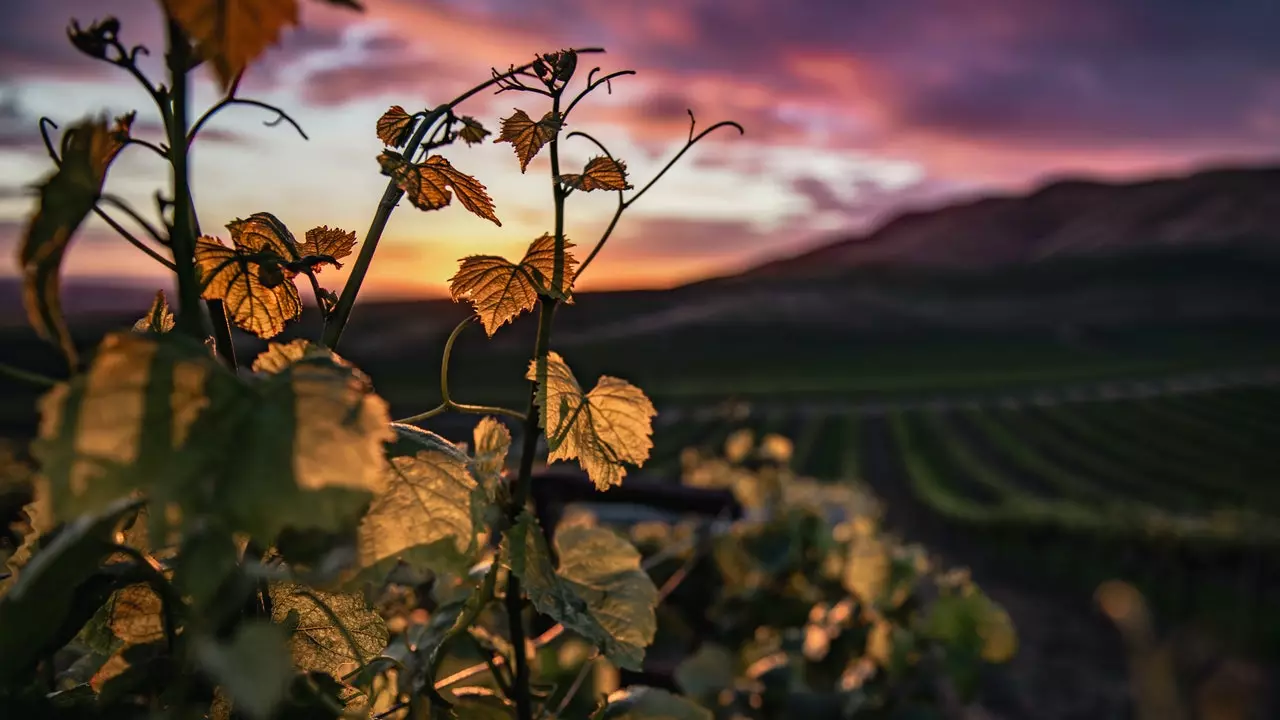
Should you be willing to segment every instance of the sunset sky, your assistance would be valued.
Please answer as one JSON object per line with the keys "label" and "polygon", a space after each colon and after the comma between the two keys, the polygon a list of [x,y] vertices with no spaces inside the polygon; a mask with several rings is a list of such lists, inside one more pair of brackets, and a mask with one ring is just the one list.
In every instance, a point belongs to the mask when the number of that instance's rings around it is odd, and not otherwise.
{"label": "sunset sky", "polygon": [[[364,233],[386,180],[378,171],[374,121],[392,103],[413,111],[438,104],[488,77],[490,67],[524,63],[536,52],[592,44],[609,50],[580,64],[638,71],[576,109],[571,128],[590,131],[628,164],[634,184],[641,185],[680,147],[688,131],[687,107],[703,126],[728,118],[746,126],[744,138],[731,131],[709,137],[633,207],[580,288],[663,287],[740,268],[867,227],[900,211],[994,190],[1019,190],[1061,175],[1129,177],[1237,162],[1259,163],[1280,155],[1280,4],[1272,0],[651,0],[366,0],[363,15],[304,0],[302,22],[247,75],[240,94],[286,107],[311,136],[306,142],[285,126],[263,127],[271,115],[250,107],[231,108],[216,119],[193,161],[197,204],[205,231],[227,238],[226,222],[264,210],[277,214],[298,235],[320,223]],[[23,189],[49,170],[35,122],[43,114],[62,124],[99,111],[139,110],[139,136],[158,138],[150,100],[119,70],[77,54],[64,39],[67,20],[117,14],[126,43],[148,43],[156,52],[148,67],[158,73],[161,43],[156,0],[7,0],[0,28],[0,277],[16,274],[14,245],[33,202]],[[425,214],[403,202],[392,218],[366,287],[383,296],[439,294],[462,256],[484,252],[517,256],[529,241],[552,227],[545,152],[522,176],[509,144],[449,148],[442,154],[487,185],[503,224],[501,229],[455,206]],[[144,285],[162,282],[162,269],[94,219],[84,225],[70,252],[67,270],[77,276],[125,278]],[[107,189],[153,215],[152,193],[168,178],[157,158],[131,147],[112,168]],[[567,233],[578,244],[592,244],[613,211],[612,193],[571,197]],[[548,107],[540,96],[484,93],[460,108],[494,131],[515,106],[539,117]],[[561,149],[571,168],[594,155],[588,142],[571,139]],[[208,71],[200,72],[196,112],[219,97]],[[325,271],[325,283],[335,287],[342,274]]]}

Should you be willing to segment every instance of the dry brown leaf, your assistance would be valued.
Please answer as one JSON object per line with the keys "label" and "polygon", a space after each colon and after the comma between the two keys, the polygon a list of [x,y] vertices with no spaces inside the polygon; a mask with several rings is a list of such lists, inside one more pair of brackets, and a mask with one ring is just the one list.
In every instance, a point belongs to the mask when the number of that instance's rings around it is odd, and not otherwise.
{"label": "dry brown leaf", "polygon": [[436,210],[449,205],[454,193],[467,209],[478,216],[490,220],[500,227],[501,223],[495,214],[493,203],[484,186],[471,176],[457,170],[442,156],[432,156],[420,164],[408,162],[400,153],[385,151],[378,157],[383,173],[392,178],[400,189],[405,192],[412,204],[422,210]]}
{"label": "dry brown leaf", "polygon": [[[603,375],[592,390],[585,395],[569,367],[557,353],[550,351],[546,363],[546,380],[539,383],[536,399],[541,414],[540,425],[546,433],[549,451],[548,462],[576,458],[600,491],[621,483],[627,472],[622,463],[640,466],[647,460],[652,446],[652,418],[657,414],[651,402],[640,389],[621,379]],[[527,380],[538,381],[537,360],[529,365]]]}
{"label": "dry brown leaf", "polygon": [[606,156],[598,156],[589,161],[582,174],[564,174],[560,176],[561,181],[569,186],[582,191],[605,190],[611,190],[620,191],[634,188],[627,180],[625,162],[612,159]]}
{"label": "dry brown leaf", "polygon": [[19,247],[18,261],[23,273],[23,301],[29,321],[39,335],[58,344],[73,366],[77,363],[77,354],[63,316],[60,298],[60,271],[63,258],[72,236],[97,203],[109,166],[128,140],[134,113],[116,119],[114,125],[108,127],[106,117],[84,119],[69,127],[62,135],[60,166],[40,187],[38,208],[27,225]]}
{"label": "dry brown leaf", "polygon": [[515,109],[514,114],[501,120],[501,131],[499,137],[493,142],[510,142],[513,146],[520,163],[522,174],[526,169],[528,164],[544,144],[553,140],[563,124],[552,111],[547,113],[535,124],[523,110]]}
{"label": "dry brown leaf", "polygon": [[[547,288],[554,271],[555,239],[549,234],[545,234],[533,241],[518,265],[499,256],[481,255],[464,258],[458,271],[450,280],[450,292],[455,301],[467,300],[472,304],[488,335],[492,336],[499,327],[535,306],[539,289]],[[567,297],[573,281],[576,260],[568,250],[574,245],[566,239],[560,297]]]}
{"label": "dry brown leaf", "polygon": [[377,136],[385,145],[395,148],[400,148],[405,145],[412,133],[414,125],[414,118],[399,105],[393,105],[378,119],[376,126]]}

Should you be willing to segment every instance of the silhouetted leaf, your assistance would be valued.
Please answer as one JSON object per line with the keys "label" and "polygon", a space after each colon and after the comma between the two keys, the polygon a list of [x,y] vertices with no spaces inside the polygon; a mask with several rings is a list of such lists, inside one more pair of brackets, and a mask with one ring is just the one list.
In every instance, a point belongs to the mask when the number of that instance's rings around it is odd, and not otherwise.
{"label": "silhouetted leaf", "polygon": [[476,535],[472,505],[476,483],[468,471],[468,455],[436,434],[408,425],[396,423],[392,426],[396,438],[387,447],[388,464],[385,488],[375,499],[359,525],[357,537],[358,564],[363,569],[378,567],[388,570],[399,560],[417,569],[464,570],[475,547]]}
{"label": "silhouetted leaf", "polygon": [[61,264],[72,236],[97,203],[109,166],[129,138],[134,113],[117,118],[113,126],[108,127],[106,117],[84,119],[69,127],[62,135],[60,166],[39,187],[40,198],[38,208],[28,223],[19,246],[18,261],[23,273],[23,301],[30,323],[40,336],[58,344],[73,366],[79,361],[63,316],[60,298],[60,274]]}
{"label": "silhouetted leaf", "polygon": [[[651,402],[640,389],[623,380],[607,376],[600,377],[595,387],[585,395],[568,366],[556,352],[550,352],[546,364],[546,378],[537,388],[536,402],[540,413],[540,425],[546,433],[549,451],[548,462],[577,458],[579,463],[600,490],[621,484],[627,472],[622,463],[640,466],[647,460],[652,446],[652,418],[657,414]],[[539,382],[537,363],[533,360],[525,378]]]}
{"label": "silhouetted leaf", "polygon": [[221,642],[202,637],[196,644],[196,654],[202,666],[225,692],[223,701],[252,718],[268,718],[285,698],[295,673],[288,637],[282,625],[261,620],[250,619],[239,625],[228,642]]}
{"label": "silhouetted leaf", "polygon": [[[499,327],[536,306],[538,291],[548,289],[554,271],[555,239],[550,234],[545,234],[533,241],[518,265],[498,256],[480,255],[464,258],[458,271],[450,280],[450,290],[454,301],[467,300],[472,304],[488,335],[492,336]],[[566,240],[560,296],[566,296],[572,285],[576,260],[567,250],[574,245]]]}
{"label": "silhouetted leaf", "polygon": [[613,693],[608,697],[606,706],[598,717],[608,720],[713,720],[713,714],[708,710],[685,698],[673,694],[665,690],[646,686],[633,685]]}
{"label": "silhouetted leaf", "polygon": [[21,543],[5,561],[5,567],[10,576],[0,581],[0,596],[4,595],[19,579],[23,569],[31,559],[42,537],[56,527],[57,522],[54,516],[49,486],[47,479],[37,476],[32,483],[32,500],[21,508],[27,517],[30,530],[23,535]]}
{"label": "silhouetted leaf", "polygon": [[[272,618],[276,623],[292,624],[289,616],[296,613],[296,624],[292,628],[290,643],[294,664],[303,670],[323,672],[340,679],[380,653],[387,644],[388,634],[383,619],[367,605],[362,595],[311,590],[295,583],[279,582],[271,584]],[[341,624],[336,623],[315,599],[326,605]]]}
{"label": "silhouetted leaf", "polygon": [[627,669],[640,670],[646,648],[652,643],[656,630],[655,607],[659,592],[641,566],[641,555],[629,542],[606,528],[579,525],[561,526],[554,537],[560,568],[553,568],[541,528],[533,516],[526,510],[506,536],[504,558],[509,569],[521,579],[532,603],[537,609],[600,647],[606,656],[616,664]]}
{"label": "silhouetted leaf", "polygon": [[[350,255],[356,243],[356,235],[354,231],[349,232],[336,228],[330,228],[326,226],[320,226],[307,231],[303,243],[298,246],[298,255],[303,256],[325,256],[333,258],[335,267],[342,268],[341,260]],[[315,263],[312,267],[313,272],[319,272],[325,263]]]}
{"label": "silhouetted leaf", "polygon": [[562,174],[559,179],[565,184],[576,189],[584,191],[603,190],[626,190],[634,187],[627,182],[625,162],[617,161],[605,156],[599,156],[590,160],[586,166],[582,174]]}
{"label": "silhouetted leaf", "polygon": [[145,316],[134,323],[133,330],[139,332],[165,333],[171,331],[175,325],[174,315],[170,309],[164,291],[159,289],[151,307]]}
{"label": "silhouetted leaf", "polygon": [[430,156],[421,164],[408,162],[401,154],[385,150],[378,158],[383,173],[391,177],[399,188],[404,191],[412,204],[422,210],[435,210],[448,206],[454,193],[467,209],[478,216],[490,220],[500,227],[500,222],[494,213],[493,201],[488,195],[485,187],[474,178],[453,168],[447,159],[441,156]]}
{"label": "silhouetted leaf", "polygon": [[386,145],[397,149],[403,147],[407,142],[412,133],[414,125],[414,118],[399,105],[393,105],[377,120],[376,129],[378,138]]}
{"label": "silhouetted leaf", "polygon": [[468,116],[464,116],[460,118],[463,127],[458,131],[458,135],[466,144],[471,145],[482,142],[484,138],[490,134],[479,121],[472,117]]}
{"label": "silhouetted leaf", "polygon": [[513,146],[520,163],[522,174],[526,169],[528,164],[544,144],[553,140],[563,124],[553,111],[547,113],[536,124],[523,110],[515,109],[513,115],[501,120],[501,132],[494,142],[510,142]]}

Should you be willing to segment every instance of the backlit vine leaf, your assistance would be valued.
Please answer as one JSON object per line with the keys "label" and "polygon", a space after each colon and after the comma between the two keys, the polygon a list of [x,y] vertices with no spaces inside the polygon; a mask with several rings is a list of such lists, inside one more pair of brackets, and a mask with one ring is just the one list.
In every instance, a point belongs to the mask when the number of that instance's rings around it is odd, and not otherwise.
{"label": "backlit vine leaf", "polygon": [[37,476],[32,483],[32,500],[21,508],[27,517],[28,531],[23,535],[21,543],[6,560],[5,567],[9,576],[0,581],[0,596],[3,596],[20,577],[23,569],[30,561],[42,537],[57,525],[53,512],[49,486],[47,479]]}
{"label": "backlit vine leaf", "polygon": [[411,163],[397,152],[385,151],[378,158],[383,174],[388,175],[407,196],[412,204],[422,210],[436,210],[449,205],[454,193],[466,209],[479,217],[490,220],[500,227],[501,223],[494,212],[494,205],[484,185],[471,176],[456,170],[444,156],[435,155],[429,157],[422,163]]}
{"label": "backlit vine leaf", "polygon": [[393,439],[387,403],[375,394],[368,377],[332,352],[306,356],[274,374],[249,378],[255,401],[240,425],[244,436],[237,441],[235,470],[226,477],[224,499],[236,528],[257,537],[273,537],[283,528],[337,530],[352,521],[368,499],[386,487],[384,442]]}
{"label": "backlit vine leaf", "polygon": [[[299,24],[298,0],[161,0],[166,13],[180,24],[196,45],[198,54],[210,63],[223,89],[229,88],[234,80],[269,47],[277,44],[282,30]],[[360,5],[352,0],[326,0],[331,4],[360,9]]]}
{"label": "backlit vine leaf", "polygon": [[201,236],[196,240],[195,259],[203,287],[202,298],[223,300],[225,310],[237,326],[262,338],[271,338],[283,331],[286,323],[299,317],[302,309],[300,296],[293,282],[285,278],[276,258],[269,254],[263,259],[235,248],[229,248],[213,237]]}
{"label": "backlit vine leaf", "polygon": [[163,290],[158,290],[152,305],[145,316],[136,321],[133,327],[134,332],[167,333],[175,327],[175,318],[168,304],[167,299]]}
{"label": "backlit vine leaf", "polygon": [[468,146],[482,142],[484,138],[490,134],[479,121],[472,117],[463,115],[460,119],[463,127],[458,131],[458,135]]}
{"label": "backlit vine leaf", "polygon": [[625,162],[612,159],[606,156],[598,156],[589,161],[582,174],[561,174],[560,181],[569,186],[582,191],[605,190],[611,190],[620,191],[634,188],[627,180]]}
{"label": "backlit vine leaf", "polygon": [[614,692],[608,697],[606,706],[598,717],[607,720],[713,720],[714,716],[710,711],[687,699],[662,689],[645,686],[634,685]]}
{"label": "backlit vine leaf", "polygon": [[[546,290],[553,276],[555,255],[555,238],[549,234],[544,234],[532,242],[518,266],[500,256],[478,255],[464,258],[458,271],[450,280],[450,292],[455,301],[467,300],[472,304],[488,335],[492,336],[499,327],[536,305],[539,290]],[[576,260],[568,250],[574,245],[566,239],[560,296],[567,296],[573,282]]]}
{"label": "backlit vine leaf", "polygon": [[49,483],[53,512],[63,519],[99,511],[112,502],[142,489],[162,507],[171,502],[180,502],[226,459],[229,441],[227,427],[242,410],[236,377],[209,355],[201,343],[176,334],[154,335],[120,332],[105,336],[86,372],[48,392],[39,402],[41,419],[38,440],[31,446]]}
{"label": "backlit vine leaf", "polygon": [[305,339],[296,339],[286,343],[268,343],[267,349],[258,355],[252,363],[251,369],[255,372],[275,374],[283,371],[295,363],[307,357],[326,357],[330,355],[330,351],[315,346]]}
{"label": "backlit vine leaf", "polygon": [[550,110],[536,123],[522,110],[516,109],[510,117],[501,119],[500,135],[493,142],[511,142],[519,160],[522,173],[526,171],[528,164],[543,146],[554,139],[562,126],[562,121]]}
{"label": "backlit vine leaf", "polygon": [[105,116],[80,120],[62,134],[59,168],[40,185],[37,210],[27,224],[19,245],[18,262],[23,274],[23,302],[30,323],[40,336],[58,344],[73,366],[77,363],[77,355],[63,315],[60,297],[60,268],[71,238],[98,201],[109,166],[129,138],[134,112],[118,118],[110,128]]}
{"label": "backlit vine leaf", "polygon": [[557,353],[550,352],[547,359],[545,381],[538,377],[537,360],[531,361],[526,378],[538,382],[536,402],[540,410],[540,425],[546,432],[549,451],[548,462],[576,459],[599,489],[604,490],[621,483],[627,472],[622,463],[640,466],[647,460],[652,446],[652,418],[657,414],[651,402],[640,389],[621,379],[603,375],[592,390],[585,395],[569,367]]}
{"label": "backlit vine leaf", "polygon": [[641,566],[641,555],[630,543],[607,528],[572,525],[560,528],[554,537],[560,568],[553,568],[545,539],[536,519],[526,510],[507,534],[504,557],[507,567],[521,579],[535,608],[597,645],[612,662],[625,669],[640,670],[646,649],[653,641],[656,630],[655,606],[658,601],[658,590]]}
{"label": "backlit vine leaf", "polygon": [[377,568],[388,570],[400,560],[417,569],[443,570],[445,564],[456,570],[464,570],[477,540],[472,503],[477,484],[468,471],[468,455],[436,434],[409,425],[394,423],[395,438],[386,448],[388,464],[384,490],[374,498],[357,531],[358,565],[364,569]]}
{"label": "backlit vine leaf", "polygon": [[[326,226],[319,226],[306,232],[304,242],[298,246],[298,255],[303,256],[324,256],[332,258],[336,267],[340,269],[342,265],[340,261],[350,255],[356,243],[356,235],[354,231],[349,232],[336,228],[330,228]],[[324,263],[315,263],[312,267],[313,272],[319,272],[323,267]]]}
{"label": "backlit vine leaf", "polygon": [[398,149],[405,145],[412,133],[414,125],[414,118],[399,105],[392,105],[378,120],[376,125],[377,137],[386,145]]}
{"label": "backlit vine leaf", "polygon": [[[272,620],[291,629],[290,645],[295,665],[302,670],[325,672],[338,680],[382,652],[387,643],[388,633],[382,617],[369,607],[362,594],[329,592],[314,590],[290,582],[271,583],[269,592],[272,603]],[[329,608],[341,623],[342,629],[317,602],[316,598]]]}
{"label": "backlit vine leaf", "polygon": [[103,684],[122,673],[130,667],[124,653],[132,646],[143,645],[158,641],[165,637],[162,600],[148,584],[135,584],[114,592],[105,607],[108,628],[121,644],[91,678],[90,685],[96,690],[101,690]]}
{"label": "backlit vine leaf", "polygon": [[473,430],[473,439],[475,448],[471,468],[478,482],[483,485],[496,485],[501,479],[501,475],[504,469],[511,442],[511,434],[505,424],[493,417],[483,417]]}

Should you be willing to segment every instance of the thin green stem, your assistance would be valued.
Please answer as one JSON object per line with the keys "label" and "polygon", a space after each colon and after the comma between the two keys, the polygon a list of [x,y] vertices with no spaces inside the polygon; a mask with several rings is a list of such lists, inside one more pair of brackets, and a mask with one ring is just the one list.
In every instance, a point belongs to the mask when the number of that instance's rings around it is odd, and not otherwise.
{"label": "thin green stem", "polygon": [[448,373],[453,346],[457,338],[466,327],[477,319],[473,314],[458,324],[448,337],[443,351],[440,372],[441,404],[425,412],[395,421],[401,423],[414,423],[423,421],[451,410],[474,414],[494,414],[508,416],[523,422],[526,418],[525,414],[515,410],[496,406],[477,405],[458,403],[453,400],[449,391]]}
{"label": "thin green stem", "polygon": [[191,64],[191,46],[186,34],[177,22],[168,18],[168,62],[171,92],[171,122],[167,125],[174,200],[174,222],[170,239],[179,287],[179,307],[176,322],[176,329],[201,341],[204,336],[199,310],[200,298],[194,256],[196,234],[189,176],[188,149],[186,138],[188,119],[188,74]]}
{"label": "thin green stem", "polygon": [[94,213],[105,222],[128,242],[172,272],[176,272],[176,265],[166,258],[159,254],[159,252],[144,243],[126,229],[117,221],[104,211],[101,207],[95,206]]}

